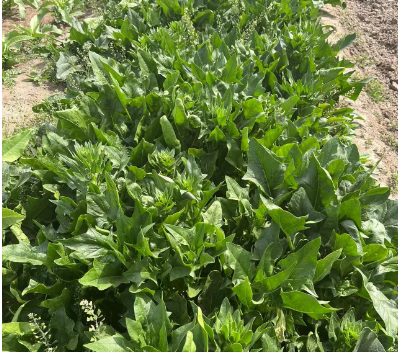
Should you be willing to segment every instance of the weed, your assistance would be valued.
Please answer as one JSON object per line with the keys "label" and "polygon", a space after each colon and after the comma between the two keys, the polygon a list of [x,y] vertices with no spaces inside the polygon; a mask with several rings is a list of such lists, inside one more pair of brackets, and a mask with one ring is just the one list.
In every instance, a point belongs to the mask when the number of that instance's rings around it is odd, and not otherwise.
{"label": "weed", "polygon": [[385,100],[384,87],[378,80],[374,79],[375,80],[370,81],[365,87],[367,93],[371,98],[374,102],[381,102]]}
{"label": "weed", "polygon": [[371,147],[373,142],[371,138],[367,138],[365,142],[366,146]]}
{"label": "weed", "polygon": [[2,0],[2,14],[5,15],[10,15],[12,11],[12,7],[15,5],[14,0]]}
{"label": "weed", "polygon": [[374,61],[371,58],[366,52],[365,54],[361,54],[355,57],[355,60],[359,67],[364,68],[368,66],[370,66],[374,65]]}
{"label": "weed", "polygon": [[46,323],[42,322],[40,317],[33,313],[30,313],[28,316],[32,330],[34,331],[34,336],[36,341],[44,345],[45,347],[44,351],[48,352],[52,352],[55,351],[54,346],[53,348],[54,342],[51,342],[51,336],[50,331]]}
{"label": "weed", "polygon": [[23,73],[23,71],[13,70],[15,69],[11,70],[6,70],[2,72],[2,83],[6,89],[8,89],[12,88],[15,84],[15,79],[19,74]]}
{"label": "weed", "polygon": [[394,193],[398,193],[398,173],[392,173],[392,174],[388,182],[388,186],[391,187]]}
{"label": "weed", "polygon": [[399,150],[398,149],[398,142],[394,136],[392,135],[394,134],[387,134],[383,136],[383,138],[386,144],[390,147],[395,151]]}

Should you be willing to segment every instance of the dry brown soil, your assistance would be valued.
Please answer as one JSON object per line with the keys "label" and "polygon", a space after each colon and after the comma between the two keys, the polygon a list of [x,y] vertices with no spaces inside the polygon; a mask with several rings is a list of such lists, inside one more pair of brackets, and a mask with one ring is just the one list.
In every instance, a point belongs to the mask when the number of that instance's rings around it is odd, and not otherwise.
{"label": "dry brown soil", "polygon": [[[2,136],[6,138],[10,136],[22,127],[30,127],[36,124],[40,117],[32,111],[32,107],[41,102],[42,100],[63,90],[65,87],[50,82],[46,82],[39,85],[29,81],[27,75],[34,71],[40,71],[46,64],[43,60],[37,59],[33,59],[16,65],[11,69],[23,72],[15,78],[15,85],[9,88],[2,85]],[[24,21],[20,19],[17,8],[13,8],[10,16],[5,16],[2,20],[2,31],[3,37],[6,33],[15,29],[14,25],[19,25],[27,28],[31,19],[37,12],[28,6],[26,8],[26,17]],[[51,23],[52,19],[49,14],[43,18],[42,24]]]}
{"label": "dry brown soil", "polygon": [[393,0],[347,0],[347,9],[325,5],[323,13],[322,24],[332,26],[334,32],[328,40],[335,42],[349,34],[356,33],[357,37],[354,43],[341,54],[346,58],[355,63],[356,78],[374,77],[375,81],[368,84],[356,102],[344,98],[339,104],[352,107],[364,119],[356,130],[356,135],[354,140],[362,154],[369,154],[372,164],[382,158],[374,177],[383,185],[387,185],[393,188],[393,198],[397,198],[398,148],[398,33],[398,2]]}

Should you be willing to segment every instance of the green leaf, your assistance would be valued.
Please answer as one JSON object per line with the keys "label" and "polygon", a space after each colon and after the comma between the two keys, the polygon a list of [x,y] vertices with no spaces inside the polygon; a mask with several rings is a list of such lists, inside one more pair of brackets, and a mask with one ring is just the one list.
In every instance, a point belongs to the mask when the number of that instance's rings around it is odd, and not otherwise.
{"label": "green leaf", "polygon": [[114,251],[117,247],[110,236],[106,236],[91,228],[86,233],[64,240],[60,240],[63,245],[68,248],[81,252],[84,257],[89,258],[98,258],[103,256],[107,254],[111,251]]}
{"label": "green leaf", "polygon": [[361,207],[360,203],[358,199],[350,199],[350,200],[343,202],[340,206],[339,219],[350,219],[354,221],[359,229],[361,229]]}
{"label": "green leaf", "polygon": [[222,276],[220,272],[216,270],[212,270],[208,276],[205,284],[199,296],[198,300],[200,308],[203,310],[204,314],[208,315],[214,311],[214,309],[218,309],[221,305],[223,301],[227,296],[232,293],[228,285],[227,287],[228,280]]}
{"label": "green leaf", "polygon": [[19,244],[3,246],[2,251],[3,260],[8,260],[12,262],[21,263],[29,263],[33,265],[42,265],[47,263],[46,253],[43,247],[32,247],[28,244],[24,242],[19,243]]}
{"label": "green leaf", "polygon": [[242,105],[244,115],[247,120],[264,113],[264,110],[262,104],[258,100],[254,99],[250,99],[243,102]]}
{"label": "green leaf", "polygon": [[90,117],[86,116],[78,107],[74,107],[66,110],[61,110],[54,113],[55,117],[59,119],[60,126],[63,133],[67,134],[70,138],[75,139],[79,141],[85,141],[89,139],[90,133]]}
{"label": "green leaf", "polygon": [[248,190],[241,187],[240,186],[234,179],[228,176],[225,176],[228,192],[228,199],[237,200],[248,199]]}
{"label": "green leaf", "polygon": [[11,334],[16,334],[21,336],[25,335],[29,335],[34,333],[34,330],[29,322],[12,322],[10,323],[3,323],[2,326],[2,336],[5,336]]}
{"label": "green leaf", "polygon": [[151,73],[157,74],[157,64],[154,60],[151,54],[144,51],[142,49],[138,49],[137,53],[139,62],[139,65],[143,75],[148,75]]}
{"label": "green leaf", "polygon": [[176,71],[172,73],[167,75],[165,80],[163,84],[164,90],[172,92],[172,88],[177,84],[179,77],[179,71]]}
{"label": "green leaf", "polygon": [[323,221],[326,217],[321,213],[316,211],[312,205],[309,199],[305,190],[301,187],[300,189],[293,194],[289,203],[287,204],[292,211],[295,216],[299,217],[308,215],[307,221],[317,223]]}
{"label": "green leaf", "polygon": [[339,52],[343,50],[353,43],[353,42],[356,38],[356,34],[354,33],[349,35],[348,35],[338,41],[332,48],[335,52]]}
{"label": "green leaf", "polygon": [[196,346],[193,340],[193,334],[191,331],[187,331],[189,332],[187,333],[185,343],[183,347],[182,352],[196,352]]}
{"label": "green leaf", "polygon": [[281,295],[283,302],[284,307],[306,314],[310,316],[315,319],[320,319],[325,314],[340,310],[340,309],[331,308],[331,307],[328,308],[320,304],[315,297],[298,291],[292,291],[290,292],[281,292],[280,296]]}
{"label": "green leaf", "polygon": [[232,55],[226,64],[223,70],[221,77],[222,80],[229,83],[232,83],[237,81],[236,77],[237,69],[237,59],[236,55]]}
{"label": "green leaf", "polygon": [[247,171],[243,178],[244,180],[248,180],[260,187],[269,195],[273,195],[273,190],[283,182],[284,176],[285,168],[281,161],[270,151],[253,138],[250,142],[248,166]]}
{"label": "green leaf", "polygon": [[169,121],[165,115],[160,118],[160,122],[163,134],[164,139],[168,146],[173,147],[180,145],[180,143],[176,136],[175,132],[172,125]]}
{"label": "green leaf", "polygon": [[79,334],[73,331],[75,324],[74,320],[68,317],[65,310],[65,307],[61,307],[56,311],[51,320],[50,324],[52,328],[56,331],[55,336],[56,341],[70,350],[75,350],[76,346],[77,348]]}
{"label": "green leaf", "polygon": [[11,210],[6,208],[2,208],[2,229],[5,229],[18,223],[22,221],[25,217]]}
{"label": "green leaf", "polygon": [[268,200],[261,196],[262,202],[266,207],[269,215],[274,221],[282,230],[288,237],[295,233],[304,230],[308,228],[305,227],[306,221],[308,216],[297,217],[290,213],[277,206],[272,202]]}
{"label": "green leaf", "polygon": [[101,339],[95,342],[90,343],[83,346],[85,347],[91,351],[100,352],[127,352],[129,347],[133,352],[134,350],[133,346],[127,341],[127,340],[122,337],[118,336],[112,336],[114,337],[109,337]]}
{"label": "green leaf", "polygon": [[332,266],[334,263],[340,256],[342,252],[342,248],[337,250],[329,254],[324,258],[318,261],[317,264],[313,280],[314,284],[315,283],[321,280],[327,275],[330,273]]}
{"label": "green leaf", "polygon": [[385,328],[389,335],[396,339],[398,329],[398,309],[397,305],[395,301],[390,299],[383,294],[372,282],[369,282],[367,277],[357,268],[356,268],[361,275],[363,280],[365,290],[366,290],[372,302],[375,309],[382,319],[385,325]]}
{"label": "green leaf", "polygon": [[244,306],[249,308],[253,306],[252,299],[253,296],[252,291],[249,279],[247,276],[244,281],[234,287],[233,288],[234,293],[235,292],[238,297],[240,301]]}
{"label": "green leaf", "polygon": [[38,293],[48,295],[57,295],[61,294],[63,285],[58,281],[52,286],[48,287],[41,283],[34,281],[36,280],[30,279],[29,284],[22,292],[22,296],[31,293]]}
{"label": "green leaf", "polygon": [[75,56],[71,56],[66,53],[60,51],[59,55],[60,55],[58,60],[56,64],[57,70],[57,71],[56,75],[57,79],[65,80],[69,75],[74,73],[76,72],[83,71],[83,67],[78,64],[78,58]]}
{"label": "green leaf", "polygon": [[292,111],[292,110],[297,103],[300,99],[298,96],[291,96],[282,103],[281,106],[283,110],[286,114],[290,114]]}
{"label": "green leaf", "polygon": [[227,140],[228,153],[226,157],[226,161],[228,162],[232,165],[240,171],[245,164],[245,163],[242,156],[242,152],[239,148],[235,140],[229,137]]}
{"label": "green leaf", "polygon": [[286,269],[281,271],[276,274],[272,276],[267,277],[257,281],[257,283],[258,283],[267,289],[267,291],[271,291],[275,290],[279,287],[291,277],[296,267],[297,263],[298,262],[294,262],[293,264]]}
{"label": "green leaf", "polygon": [[222,210],[221,203],[218,201],[214,201],[211,205],[203,215],[204,222],[219,227],[222,225]]}
{"label": "green leaf", "polygon": [[130,282],[127,278],[122,275],[122,269],[118,263],[119,262],[107,263],[102,263],[95,259],[93,263],[93,268],[88,271],[82,278],[78,280],[81,285],[86,286],[92,286],[97,288],[101,291],[106,289],[110,287],[117,287],[121,284]]}
{"label": "green leaf", "polygon": [[317,257],[321,242],[321,238],[317,238],[309,242],[296,252],[289,255],[283,260],[279,261],[278,265],[283,269],[288,269],[294,264],[296,264],[295,268],[290,277],[290,283],[295,290],[300,288],[304,284],[309,281],[311,282],[314,276],[317,264]]}
{"label": "green leaf", "polygon": [[228,250],[227,261],[228,265],[235,271],[233,278],[233,280],[241,279],[245,280],[247,278],[252,279],[253,275],[254,275],[255,269],[254,265],[251,260],[251,253],[247,251],[240,246],[228,242],[227,246]]}
{"label": "green leaf", "polygon": [[16,160],[21,157],[32,136],[33,130],[29,129],[22,132],[10,138],[2,140],[2,162],[12,162]]}
{"label": "green leaf", "polygon": [[177,125],[181,125],[184,124],[187,119],[184,105],[181,99],[179,98],[178,97],[175,101],[175,105],[173,110],[172,113],[174,120]]}
{"label": "green leaf", "polygon": [[375,332],[366,327],[362,330],[362,331],[357,341],[357,343],[355,347],[352,352],[385,352],[386,350],[379,340]]}
{"label": "green leaf", "polygon": [[378,261],[384,260],[387,256],[389,252],[389,251],[384,245],[378,244],[370,244],[363,247],[363,251],[364,253],[363,258],[363,262],[367,262]]}

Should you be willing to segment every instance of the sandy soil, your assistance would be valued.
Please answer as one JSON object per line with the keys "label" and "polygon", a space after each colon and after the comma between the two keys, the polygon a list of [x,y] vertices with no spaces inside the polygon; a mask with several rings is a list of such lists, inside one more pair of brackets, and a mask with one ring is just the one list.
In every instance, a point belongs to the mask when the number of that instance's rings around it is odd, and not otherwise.
{"label": "sandy soil", "polygon": [[[3,16],[2,21],[2,34],[4,35],[9,32],[15,29],[14,25],[18,25],[28,29],[31,18],[37,14],[36,10],[27,5],[26,6],[26,16],[24,20],[21,20],[17,7],[13,7],[11,10],[11,14]],[[46,14],[41,21],[42,25],[52,23],[53,19],[51,14]]]}
{"label": "sandy soil", "polygon": [[[11,69],[21,72],[15,79],[15,85],[9,88],[2,85],[2,105],[3,109],[2,120],[2,137],[8,137],[23,127],[31,127],[43,118],[32,112],[32,107],[39,103],[44,99],[61,91],[64,89],[63,85],[58,85],[50,82],[39,85],[29,81],[27,75],[34,71],[39,71],[45,67],[46,61],[39,59],[33,59],[16,65]],[[26,8],[26,16],[25,20],[21,20],[17,8],[13,8],[10,16],[4,16],[2,23],[2,34],[5,35],[6,33],[15,29],[14,25],[16,24],[27,28],[31,19],[37,12],[28,6]],[[43,19],[42,24],[51,23],[53,18],[48,14]]]}
{"label": "sandy soil", "polygon": [[3,108],[2,119],[2,135],[6,138],[12,135],[23,127],[27,128],[37,124],[38,121],[42,121],[43,116],[37,114],[32,111],[32,107],[42,102],[42,100],[63,90],[63,86],[48,82],[39,85],[28,81],[27,75],[32,71],[37,71],[43,68],[45,64],[42,60],[35,59],[25,63],[16,65],[14,69],[25,72],[15,78],[15,85],[9,89],[2,86],[2,104]]}
{"label": "sandy soil", "polygon": [[398,148],[398,65],[397,52],[398,30],[397,24],[398,2],[393,0],[348,0],[346,10],[326,5],[323,12],[322,23],[331,26],[335,30],[328,40],[335,42],[346,35],[356,33],[358,37],[351,46],[345,49],[342,55],[355,63],[356,76],[360,78],[374,77],[376,81],[369,84],[364,90],[356,102],[345,98],[339,104],[352,107],[364,119],[356,130],[356,135],[354,140],[362,154],[370,154],[371,164],[382,158],[376,173],[375,178],[383,185],[390,185],[393,189],[393,198],[397,198]]}

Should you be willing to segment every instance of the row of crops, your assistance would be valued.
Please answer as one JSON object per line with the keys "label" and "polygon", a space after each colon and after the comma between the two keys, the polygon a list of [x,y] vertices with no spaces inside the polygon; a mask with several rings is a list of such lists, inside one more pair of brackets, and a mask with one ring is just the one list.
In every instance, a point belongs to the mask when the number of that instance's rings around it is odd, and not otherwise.
{"label": "row of crops", "polygon": [[330,33],[319,21],[323,0],[124,0],[119,3],[107,2],[100,16],[84,19],[72,18],[68,39],[57,46],[57,78],[66,82],[66,93],[54,96],[33,109],[57,118],[57,124],[26,131],[3,142],[3,351],[190,352],[217,351],[226,352],[287,351],[316,352],[397,351],[398,320],[397,299],[397,202],[389,199],[390,189],[379,185],[373,178],[375,167],[368,167],[351,140],[355,115],[351,108],[337,108],[340,96],[356,100],[366,82],[352,79],[352,63],[337,55],[355,39],[351,35],[332,45],[327,40]]}

